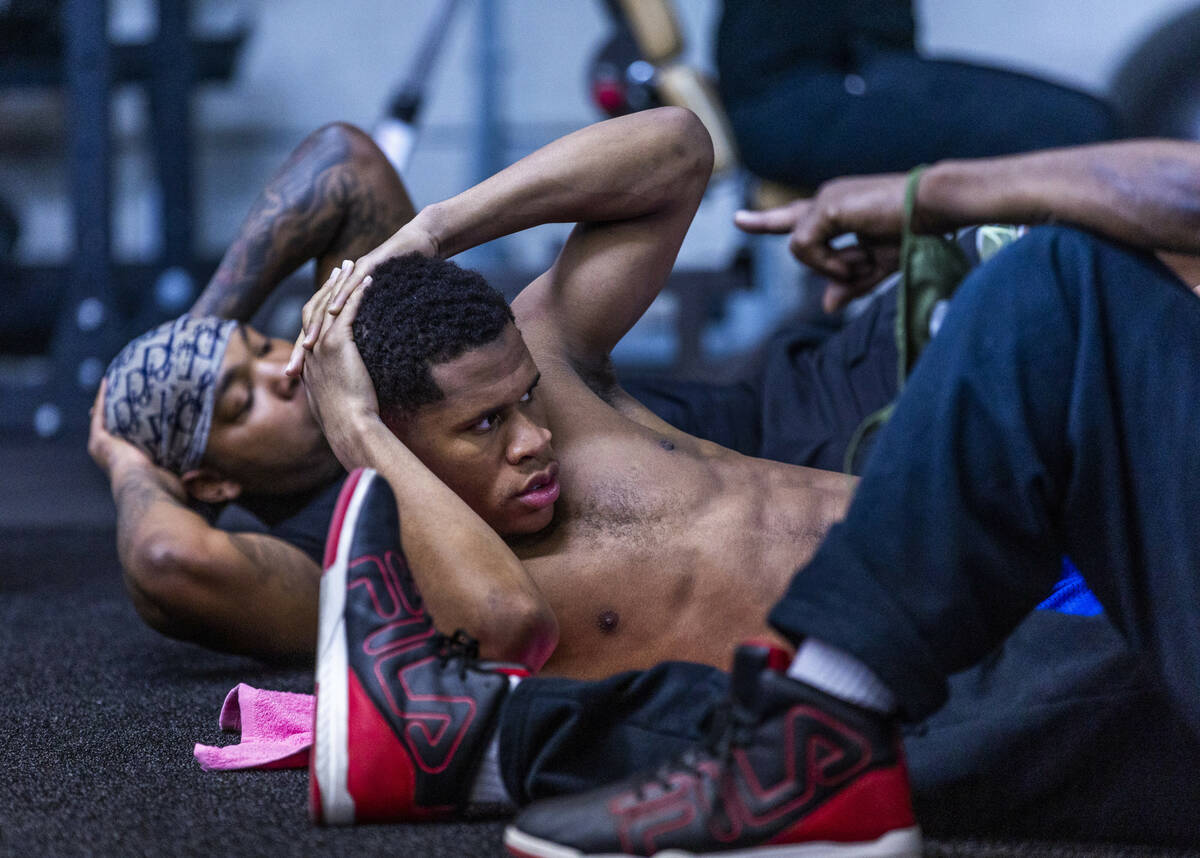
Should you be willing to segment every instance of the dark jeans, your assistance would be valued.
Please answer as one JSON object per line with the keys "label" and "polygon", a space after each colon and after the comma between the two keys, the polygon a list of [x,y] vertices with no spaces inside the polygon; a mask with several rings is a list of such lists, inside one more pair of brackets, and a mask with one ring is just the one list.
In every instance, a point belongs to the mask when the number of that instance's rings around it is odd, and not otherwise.
{"label": "dark jeans", "polygon": [[959,290],[941,332],[921,359],[891,420],[882,432],[845,521],[833,527],[815,556],[770,615],[773,625],[796,640],[808,634],[845,648],[871,666],[898,696],[907,715],[921,719],[945,702],[947,675],[975,663],[998,644],[1053,584],[1055,557],[1069,555],[1132,647],[1151,661],[1181,713],[1200,726],[1200,541],[1192,518],[1200,500],[1200,300],[1156,259],[1071,229],[1045,228],[1036,230],[971,275]]}
{"label": "dark jeans", "polygon": [[[983,157],[1051,147],[1097,142],[1119,136],[1119,126],[1110,108],[1090,95],[1016,73],[958,62],[927,60],[903,50],[866,51],[853,69],[802,62],[773,78],[759,92],[724,93],[727,109],[742,159],[751,173],[805,189],[841,175],[900,171],[948,157]],[[847,74],[854,73],[863,91],[857,95],[847,92]]]}
{"label": "dark jeans", "polygon": [[[1064,227],[1035,231],[970,276],[961,288],[939,335],[923,356],[890,423],[884,428],[845,522],[837,526],[770,615],[773,625],[797,640],[808,633],[852,652],[873,668],[897,695],[909,719],[926,719],[946,701],[951,673],[985,662],[954,679],[951,706],[918,726],[909,739],[919,810],[931,830],[984,830],[989,811],[1000,835],[1109,837],[1188,844],[1192,823],[1170,809],[1192,807],[1200,789],[1185,763],[1196,758],[1200,703],[1200,543],[1190,522],[1200,500],[1200,300],[1153,258]],[[596,785],[652,762],[700,737],[724,684],[721,672],[693,665],[670,664],[592,684],[534,679],[519,686],[501,720],[501,759],[510,791],[520,800]],[[1075,558],[1128,646],[1123,646],[1102,617],[1025,620],[1038,626],[1061,621],[1071,626],[1005,639],[1054,585],[1063,553]],[[1127,809],[1132,794],[1141,811]]]}

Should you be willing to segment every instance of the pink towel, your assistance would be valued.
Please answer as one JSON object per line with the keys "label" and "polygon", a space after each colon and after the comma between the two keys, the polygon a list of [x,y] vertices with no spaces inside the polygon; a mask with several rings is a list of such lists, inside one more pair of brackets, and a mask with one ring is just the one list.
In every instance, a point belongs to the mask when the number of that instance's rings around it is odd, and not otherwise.
{"label": "pink towel", "polygon": [[194,748],[194,756],[204,770],[301,768],[307,765],[313,738],[312,730],[315,702],[314,695],[286,692],[261,690],[240,682],[226,697],[219,716],[219,726],[224,730],[241,732],[241,743],[224,746],[210,746],[197,743]]}

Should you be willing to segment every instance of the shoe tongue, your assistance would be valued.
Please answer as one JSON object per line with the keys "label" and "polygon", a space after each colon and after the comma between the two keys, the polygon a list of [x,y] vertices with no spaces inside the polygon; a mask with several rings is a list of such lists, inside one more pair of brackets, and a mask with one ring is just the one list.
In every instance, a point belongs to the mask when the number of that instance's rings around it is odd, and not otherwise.
{"label": "shoe tongue", "polygon": [[736,703],[752,710],[758,710],[762,693],[762,675],[765,671],[784,672],[789,661],[787,652],[777,647],[763,643],[747,643],[737,648],[734,655],[731,677],[731,694]]}

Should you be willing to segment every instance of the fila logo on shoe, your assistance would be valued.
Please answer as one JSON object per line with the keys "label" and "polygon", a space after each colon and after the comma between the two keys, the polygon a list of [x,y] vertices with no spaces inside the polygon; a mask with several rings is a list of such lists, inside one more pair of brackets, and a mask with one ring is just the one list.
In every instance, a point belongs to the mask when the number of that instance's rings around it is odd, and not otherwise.
{"label": "fila logo on shoe", "polygon": [[[776,832],[791,819],[799,820],[812,813],[815,807],[872,764],[871,748],[867,739],[813,706],[794,706],[785,718],[784,766],[778,783],[762,784],[745,749],[734,748],[726,776],[722,777],[719,765],[710,759],[696,764],[695,771],[701,778],[676,771],[665,783],[654,785],[659,792],[645,798],[636,791],[625,792],[611,800],[608,811],[613,815],[623,850],[631,854],[653,854],[658,838],[690,825],[696,818],[710,817],[709,832],[717,842],[730,843],[761,828]],[[719,795],[711,795],[704,782],[717,785]],[[712,804],[722,805],[725,813],[713,813]]]}
{"label": "fila logo on shoe", "polygon": [[368,600],[380,625],[362,638],[361,650],[370,666],[370,680],[376,697],[419,768],[429,774],[439,773],[449,765],[475,717],[477,705],[472,696],[447,694],[445,677],[435,652],[413,661],[411,652],[438,634],[426,614],[407,565],[400,555],[388,551],[383,558],[367,554],[349,564],[347,588],[366,587]]}

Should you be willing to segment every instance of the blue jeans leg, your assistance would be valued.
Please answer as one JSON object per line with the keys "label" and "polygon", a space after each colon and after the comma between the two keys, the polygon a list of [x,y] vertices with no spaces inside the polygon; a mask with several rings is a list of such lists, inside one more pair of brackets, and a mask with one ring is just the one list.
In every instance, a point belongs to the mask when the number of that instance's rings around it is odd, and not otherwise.
{"label": "blue jeans leg", "polygon": [[1153,257],[1066,227],[1039,228],[972,274],[960,289],[941,331],[922,357],[872,455],[845,521],[834,529],[770,614],[773,625],[794,639],[810,634],[852,652],[873,668],[898,696],[907,717],[924,718],[944,702],[947,675],[975,663],[1001,641],[1054,584],[1060,555],[1072,557],[1122,633],[1151,660],[1176,705],[1200,725],[1200,540],[1195,522],[1200,495],[1200,300]]}

